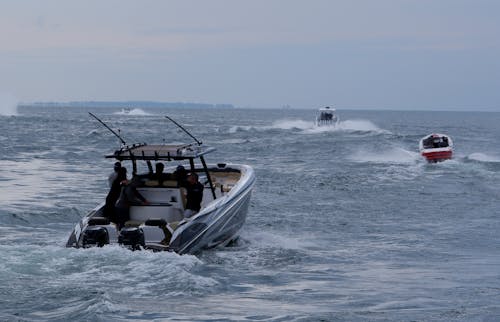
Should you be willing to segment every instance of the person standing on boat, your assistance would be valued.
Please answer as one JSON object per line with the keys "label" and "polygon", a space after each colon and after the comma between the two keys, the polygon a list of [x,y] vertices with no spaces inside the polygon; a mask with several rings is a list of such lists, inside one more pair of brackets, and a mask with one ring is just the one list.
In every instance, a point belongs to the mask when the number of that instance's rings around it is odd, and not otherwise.
{"label": "person standing on boat", "polygon": [[187,173],[187,172],[184,166],[183,165],[178,165],[176,168],[175,172],[174,170],[174,177],[178,182],[178,186],[181,187],[186,187],[187,185],[186,181]]}
{"label": "person standing on boat", "polygon": [[201,207],[201,203],[203,196],[203,192],[204,188],[202,184],[198,180],[198,176],[195,172],[188,174],[186,187],[187,193],[186,200],[186,208],[184,214],[184,218],[189,218],[193,216],[200,211]]}
{"label": "person standing on boat", "polygon": [[129,219],[130,221],[130,206],[133,204],[139,204],[146,205],[150,203],[137,191],[137,187],[140,183],[140,178],[136,176],[129,181],[125,180],[121,182],[122,188],[121,193],[116,203],[117,221],[118,227],[120,230]]}
{"label": "person standing on boat", "polygon": [[113,182],[114,182],[118,175],[118,173],[121,167],[121,163],[119,162],[115,162],[114,167],[114,171],[109,175],[108,180],[109,187],[112,187]]}
{"label": "person standing on boat", "polygon": [[155,164],[155,172],[149,177],[152,179],[157,181],[157,185],[162,187],[163,181],[167,178],[167,174],[163,173],[164,169],[164,164],[160,162]]}
{"label": "person standing on boat", "polygon": [[110,191],[108,193],[103,211],[103,215],[108,218],[113,222],[117,222],[117,216],[116,212],[115,205],[120,196],[122,187],[122,183],[127,180],[127,169],[123,167],[119,167],[116,171],[116,176],[113,181],[111,185]]}

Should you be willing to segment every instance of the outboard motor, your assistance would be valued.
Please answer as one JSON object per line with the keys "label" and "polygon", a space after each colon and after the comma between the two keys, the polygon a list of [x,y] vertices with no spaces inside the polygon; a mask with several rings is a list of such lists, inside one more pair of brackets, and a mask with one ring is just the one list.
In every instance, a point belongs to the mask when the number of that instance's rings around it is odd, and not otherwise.
{"label": "outboard motor", "polygon": [[118,239],[119,244],[126,246],[132,250],[139,250],[145,246],[145,240],[144,233],[142,229],[137,227],[125,227],[121,229]]}
{"label": "outboard motor", "polygon": [[95,247],[93,246],[102,247],[106,244],[109,244],[109,237],[107,229],[105,227],[95,226],[90,226],[84,231],[82,244],[84,248]]}

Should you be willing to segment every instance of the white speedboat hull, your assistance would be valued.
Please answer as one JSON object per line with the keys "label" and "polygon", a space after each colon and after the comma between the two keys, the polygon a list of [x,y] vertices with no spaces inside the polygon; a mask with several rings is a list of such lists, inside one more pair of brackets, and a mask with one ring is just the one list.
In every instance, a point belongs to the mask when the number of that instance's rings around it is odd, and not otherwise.
{"label": "white speedboat hull", "polygon": [[[250,201],[251,193],[255,180],[254,170],[250,167],[245,165],[224,165],[224,169],[237,170],[241,173],[240,180],[226,193],[208,203],[193,217],[186,219],[179,218],[176,213],[168,215],[164,214],[163,218],[145,218],[145,214],[154,213],[141,211],[134,219],[142,221],[134,229],[141,231],[143,240],[140,244],[141,247],[132,247],[136,249],[141,248],[166,251],[172,251],[182,254],[193,254],[205,249],[227,244],[238,237],[238,233],[245,223]],[[115,224],[105,220],[102,216],[104,204],[100,204],[79,221],[73,230],[67,242],[67,247],[83,248],[111,244],[122,244],[119,232]],[[148,225],[147,221],[162,220],[173,226],[169,244],[161,243],[165,235],[158,227]],[[92,236],[88,243],[88,234],[97,235],[107,235],[104,239],[96,241]],[[220,170],[219,166],[210,166],[209,171]],[[162,207],[145,206],[137,208],[143,210],[147,208],[160,208]]]}

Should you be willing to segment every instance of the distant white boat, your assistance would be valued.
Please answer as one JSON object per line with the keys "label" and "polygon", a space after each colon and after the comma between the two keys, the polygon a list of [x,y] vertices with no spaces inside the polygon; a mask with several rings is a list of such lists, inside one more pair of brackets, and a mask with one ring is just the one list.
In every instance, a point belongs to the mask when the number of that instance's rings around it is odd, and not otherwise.
{"label": "distant white boat", "polygon": [[432,162],[437,162],[447,160],[452,158],[453,150],[453,143],[452,139],[448,135],[436,133],[432,133],[422,138],[419,142],[419,148],[421,155],[425,157],[427,161]]}
{"label": "distant white boat", "polygon": [[334,126],[339,122],[339,118],[336,114],[336,109],[328,106],[327,107],[321,108],[319,109],[317,117],[315,122],[316,126]]}

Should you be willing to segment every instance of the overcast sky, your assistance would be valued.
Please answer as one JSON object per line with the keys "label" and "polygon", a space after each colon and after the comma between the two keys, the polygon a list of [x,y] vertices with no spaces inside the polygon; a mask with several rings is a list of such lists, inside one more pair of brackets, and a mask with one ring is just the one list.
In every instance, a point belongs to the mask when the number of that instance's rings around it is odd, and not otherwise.
{"label": "overcast sky", "polygon": [[172,102],[230,103],[240,107],[272,108],[288,105],[294,108],[317,108],[328,105],[344,108],[487,110],[500,110],[500,1],[494,0],[233,0],[95,0],[75,1],[5,0],[0,2],[0,92],[21,102],[47,101],[126,100],[146,100]]}

